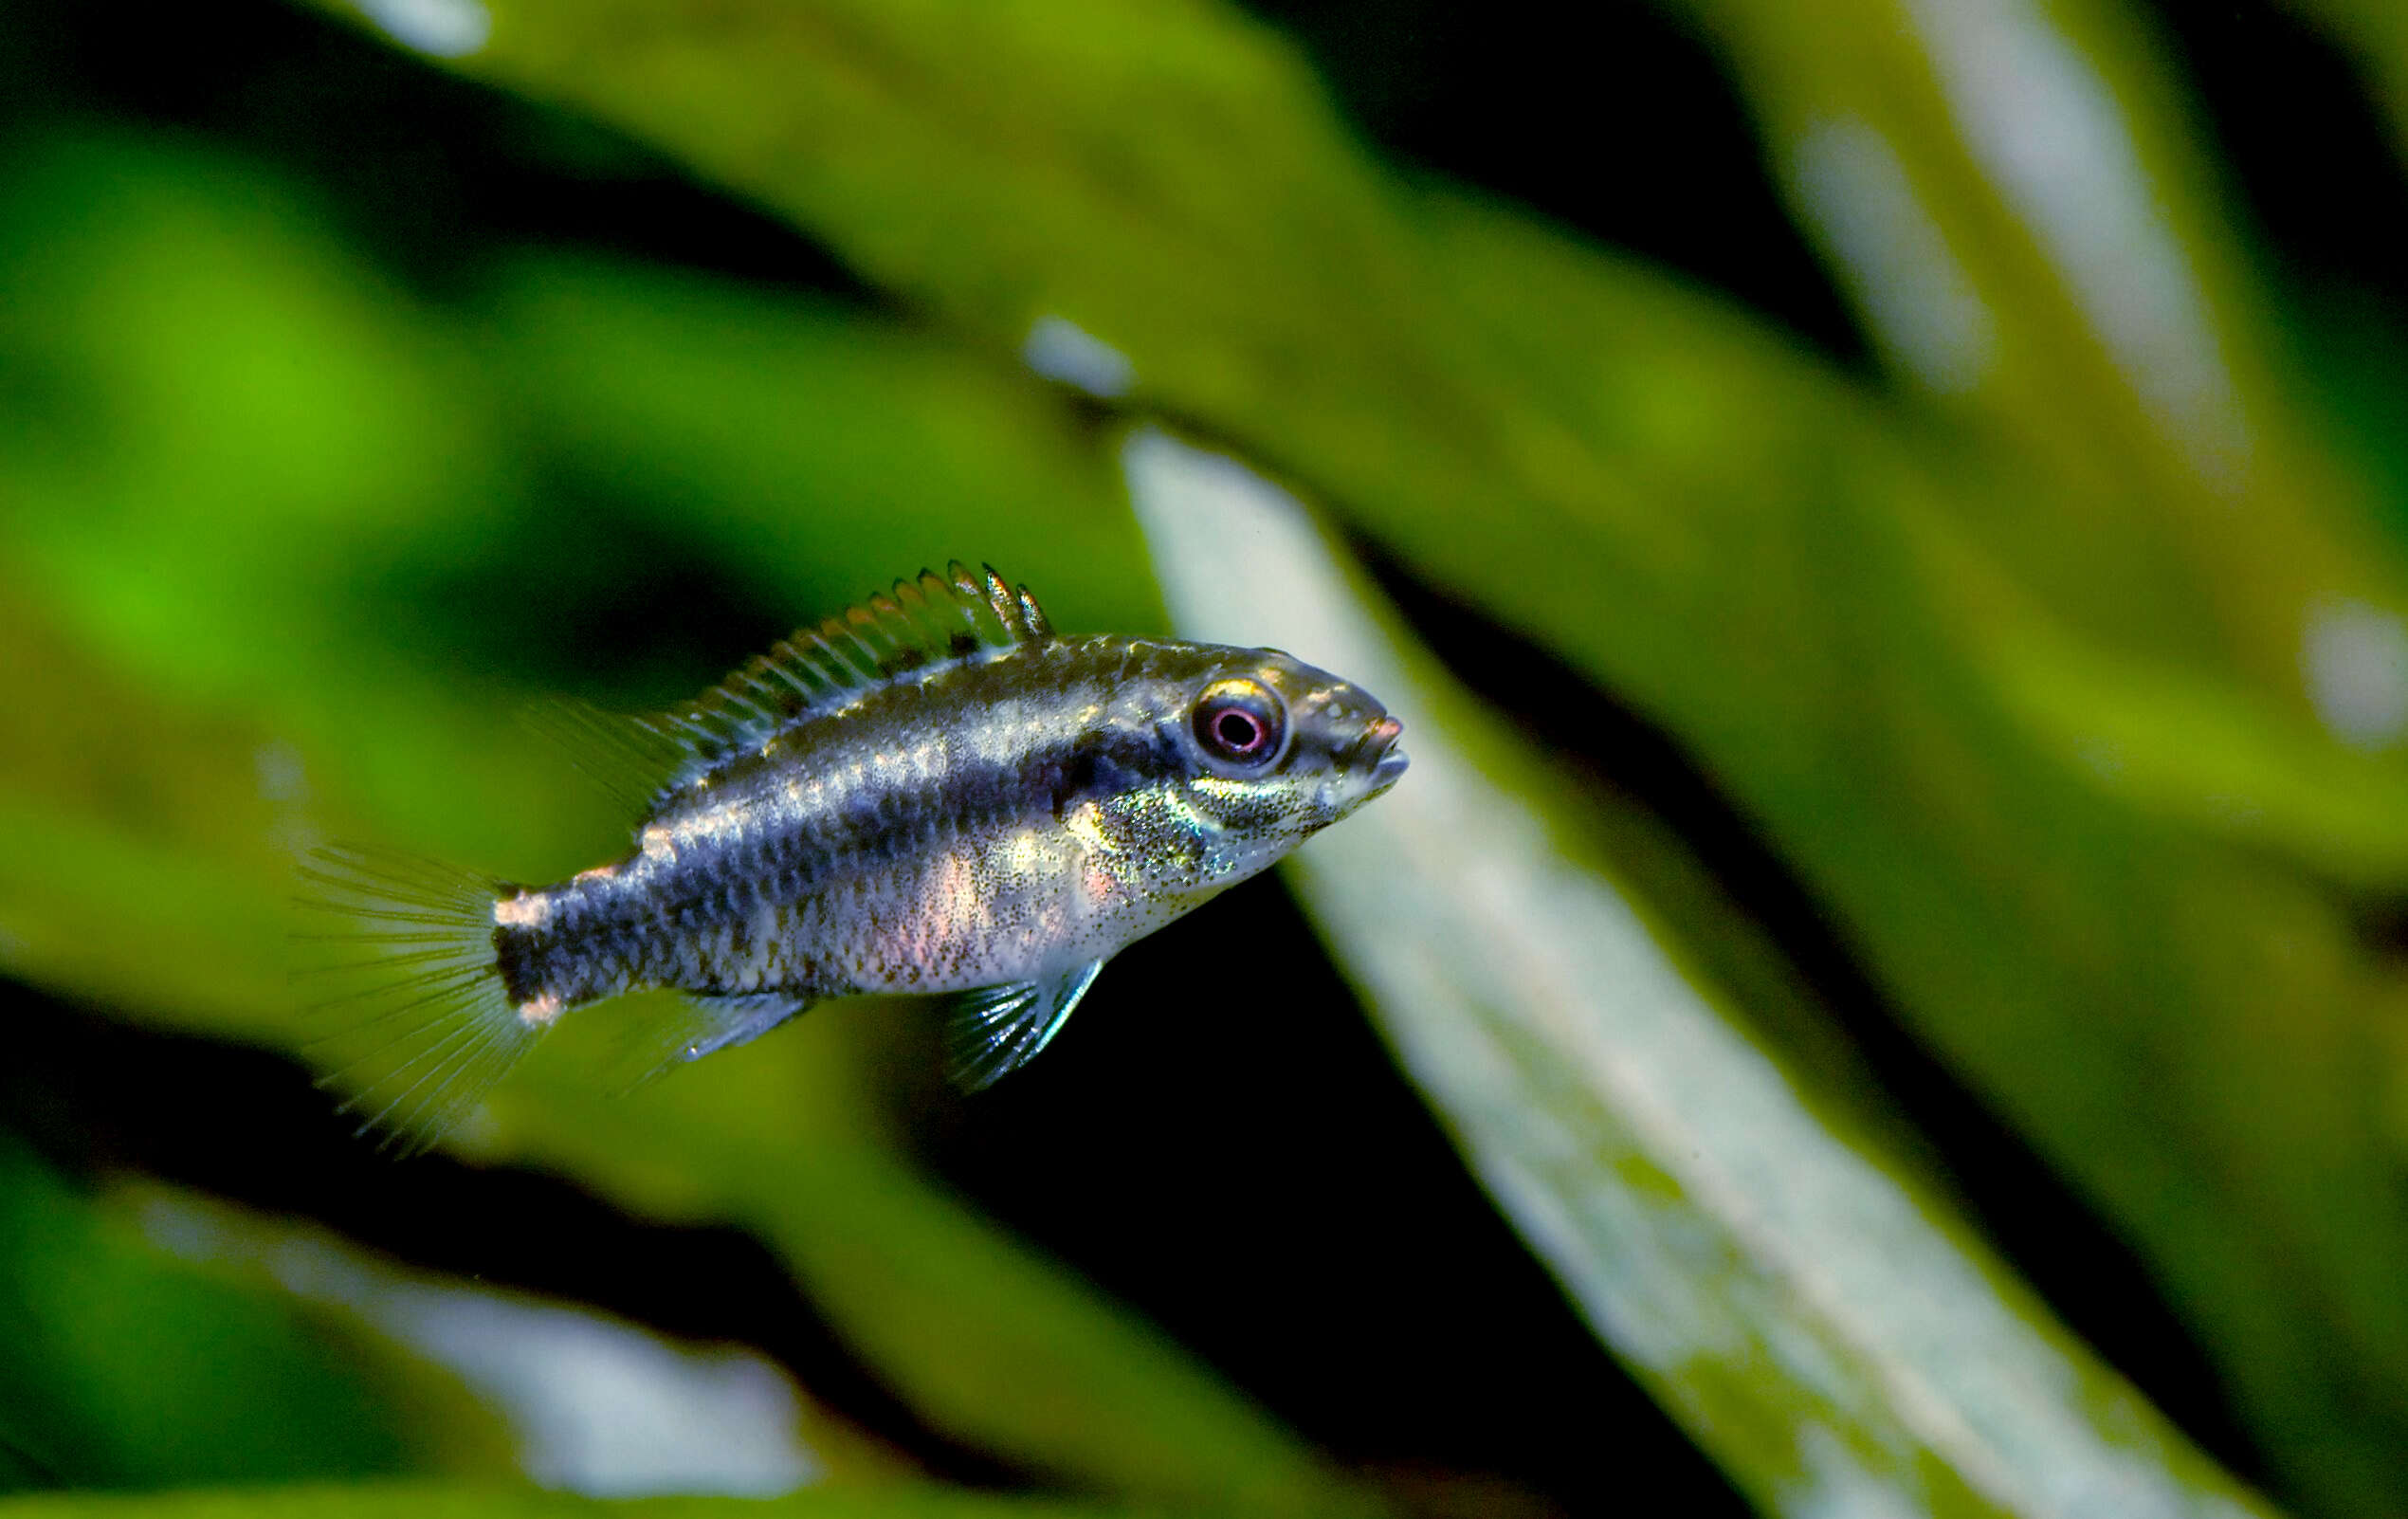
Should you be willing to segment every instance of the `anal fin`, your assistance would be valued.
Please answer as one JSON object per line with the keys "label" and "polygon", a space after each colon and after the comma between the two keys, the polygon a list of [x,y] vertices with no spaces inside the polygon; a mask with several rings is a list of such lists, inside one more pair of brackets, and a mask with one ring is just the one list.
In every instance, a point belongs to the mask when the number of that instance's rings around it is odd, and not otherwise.
{"label": "anal fin", "polygon": [[979,1091],[1034,1057],[1058,1033],[1104,966],[1101,959],[1079,965],[1049,979],[998,984],[963,993],[955,1000],[948,1028],[948,1070],[953,1081],[965,1091]]}

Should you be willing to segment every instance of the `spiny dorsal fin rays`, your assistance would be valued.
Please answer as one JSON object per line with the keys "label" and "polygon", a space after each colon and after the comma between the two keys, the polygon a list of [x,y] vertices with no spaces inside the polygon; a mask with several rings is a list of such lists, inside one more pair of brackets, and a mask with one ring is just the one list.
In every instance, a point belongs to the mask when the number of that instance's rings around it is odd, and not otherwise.
{"label": "spiny dorsal fin rays", "polygon": [[1024,599],[1034,605],[1023,586],[1017,595],[992,565],[983,566],[983,579],[972,576],[966,567],[957,561],[949,566],[954,585],[966,600],[974,604],[981,596],[1009,639],[1014,641],[1039,639],[1048,635],[1031,626],[1022,610]]}
{"label": "spiny dorsal fin rays", "polygon": [[956,657],[967,656],[988,641],[979,617],[982,602],[966,599],[952,581],[925,570],[915,582],[898,582],[896,597],[927,633],[931,647],[943,649]]}
{"label": "spiny dorsal fin rays", "polygon": [[695,700],[656,717],[622,716],[566,700],[542,704],[529,713],[530,722],[556,739],[613,793],[642,807],[707,776],[721,762],[812,717],[842,708],[886,682],[937,666],[994,655],[1054,636],[1049,619],[1026,586],[1012,587],[989,565],[980,576],[955,560],[942,577],[928,570],[774,646]]}
{"label": "spiny dorsal fin rays", "polygon": [[656,796],[703,778],[732,756],[760,745],[801,721],[844,707],[888,682],[946,664],[989,657],[1053,637],[1050,622],[1028,588],[1012,586],[990,565],[977,574],[955,560],[942,576],[927,571],[798,632],[741,667],[719,686],[660,718],[628,720],[682,750],[682,760],[667,768]]}

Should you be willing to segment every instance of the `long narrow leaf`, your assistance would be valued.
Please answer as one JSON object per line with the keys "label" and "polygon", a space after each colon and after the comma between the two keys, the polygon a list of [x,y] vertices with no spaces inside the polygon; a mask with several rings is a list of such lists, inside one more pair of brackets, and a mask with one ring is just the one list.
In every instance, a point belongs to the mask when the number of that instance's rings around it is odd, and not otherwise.
{"label": "long narrow leaf", "polygon": [[1412,769],[1396,791],[1299,853],[1294,875],[1322,929],[1484,1182],[1603,1337],[1770,1512],[2228,1515],[2266,1511],[2190,1449],[2141,1399],[2067,1336],[2036,1300],[1868,1144],[1821,1117],[1812,1095],[1742,1029],[1612,882],[1565,851],[1565,822],[1494,780],[1478,757],[1488,736],[1458,693],[1388,631],[1294,503],[1232,462],[1145,430],[1125,450],[1133,488],[1181,630],[1197,638],[1265,638],[1359,679],[1404,717]]}

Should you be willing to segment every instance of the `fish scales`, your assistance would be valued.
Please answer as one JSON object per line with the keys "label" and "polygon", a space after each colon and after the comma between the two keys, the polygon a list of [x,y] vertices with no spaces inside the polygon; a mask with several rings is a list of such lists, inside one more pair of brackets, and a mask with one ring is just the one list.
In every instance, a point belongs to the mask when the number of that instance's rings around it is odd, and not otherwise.
{"label": "fish scales", "polygon": [[1394,783],[1404,768],[1396,721],[1360,689],[1280,652],[1138,638],[1053,636],[1032,596],[956,567],[948,579],[927,576],[779,648],[687,708],[626,731],[635,746],[675,743],[675,765],[622,857],[543,888],[512,888],[419,862],[406,869],[344,855],[315,873],[352,896],[336,906],[376,924],[455,913],[465,993],[432,998],[427,1020],[472,1024],[467,1036],[420,1050],[416,1068],[362,1067],[348,1079],[379,1122],[416,1141],[440,1130],[534,1036],[575,1009],[639,988],[672,987],[694,998],[673,1055],[687,1060],[748,1039],[819,999],[862,993],[954,993],[961,998],[957,1074],[978,1086],[1042,1048],[1108,956],[1250,874]]}
{"label": "fish scales", "polygon": [[497,930],[521,1003],[551,996],[570,1007],[646,982],[718,993],[805,984],[791,961],[809,961],[808,989],[820,997],[865,991],[960,990],[1031,974],[1087,946],[1096,928],[1126,916],[1118,876],[1096,868],[1110,840],[1082,838],[1078,849],[1048,848],[1043,839],[1097,784],[1099,755],[1111,757],[1116,777],[1158,757],[1159,742],[1112,705],[1110,680],[1126,676],[1127,641],[1094,639],[1035,651],[1026,659],[952,669],[873,694],[838,727],[825,722],[787,735],[697,783],[642,827],[639,851],[587,877],[520,895],[529,923]]}

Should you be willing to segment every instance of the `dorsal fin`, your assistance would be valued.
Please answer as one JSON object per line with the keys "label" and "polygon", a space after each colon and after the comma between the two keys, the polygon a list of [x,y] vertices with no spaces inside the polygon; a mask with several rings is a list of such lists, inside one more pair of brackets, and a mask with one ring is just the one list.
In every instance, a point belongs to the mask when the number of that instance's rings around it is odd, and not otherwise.
{"label": "dorsal fin", "polygon": [[575,698],[556,697],[538,702],[521,714],[528,726],[556,741],[573,763],[629,810],[642,811],[656,801],[693,760],[692,748],[656,718],[611,712]]}
{"label": "dorsal fin", "polygon": [[1012,587],[991,565],[976,574],[957,559],[942,577],[929,571],[792,635],[690,702],[655,717],[619,717],[572,705],[556,705],[538,720],[585,750],[607,750],[612,758],[589,767],[636,779],[652,802],[701,779],[731,758],[760,745],[805,720],[841,709],[893,680],[940,666],[988,658],[1053,637],[1049,621],[1026,586]]}

